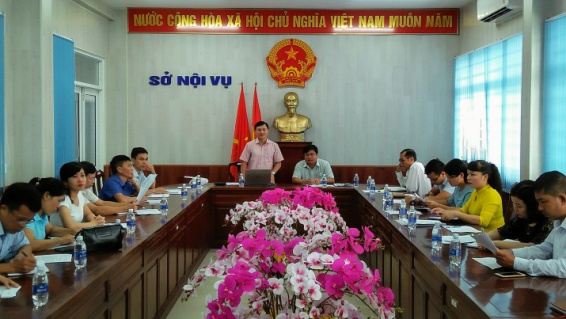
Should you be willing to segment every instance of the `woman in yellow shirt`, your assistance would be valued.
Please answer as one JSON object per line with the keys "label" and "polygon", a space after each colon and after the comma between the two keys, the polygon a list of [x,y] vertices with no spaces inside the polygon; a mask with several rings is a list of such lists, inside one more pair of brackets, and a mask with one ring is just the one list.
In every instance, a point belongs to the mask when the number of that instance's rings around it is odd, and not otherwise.
{"label": "woman in yellow shirt", "polygon": [[503,209],[502,200],[499,192],[502,188],[502,181],[498,169],[494,164],[481,160],[477,160],[469,163],[467,169],[468,173],[467,182],[474,190],[465,205],[458,209],[447,210],[440,208],[433,209],[432,213],[437,213],[442,215],[442,221],[448,221],[457,218],[465,222],[483,227],[486,232],[496,229],[504,225]]}

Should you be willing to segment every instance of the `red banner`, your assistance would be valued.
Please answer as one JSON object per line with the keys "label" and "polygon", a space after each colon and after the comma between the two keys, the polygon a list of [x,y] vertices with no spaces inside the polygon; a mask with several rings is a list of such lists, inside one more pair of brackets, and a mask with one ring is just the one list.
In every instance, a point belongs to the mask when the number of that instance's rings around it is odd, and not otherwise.
{"label": "red banner", "polygon": [[459,34],[459,9],[418,9],[410,10],[406,9],[386,10],[304,10],[230,9],[188,9],[152,8],[128,8],[128,30],[132,33],[200,33],[223,34]]}

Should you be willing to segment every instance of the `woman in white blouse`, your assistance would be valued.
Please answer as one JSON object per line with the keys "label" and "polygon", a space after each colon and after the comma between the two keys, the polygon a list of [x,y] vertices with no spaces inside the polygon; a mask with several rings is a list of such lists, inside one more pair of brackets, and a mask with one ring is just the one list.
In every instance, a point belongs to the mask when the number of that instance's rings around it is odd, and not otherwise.
{"label": "woman in white blouse", "polygon": [[60,177],[67,187],[67,193],[63,202],[61,202],[57,213],[52,214],[50,220],[52,225],[68,228],[78,231],[85,227],[96,226],[105,222],[105,217],[94,215],[86,204],[86,200],[82,192],[86,183],[86,177],[83,168],[79,162],[70,162],[63,165],[60,169]]}

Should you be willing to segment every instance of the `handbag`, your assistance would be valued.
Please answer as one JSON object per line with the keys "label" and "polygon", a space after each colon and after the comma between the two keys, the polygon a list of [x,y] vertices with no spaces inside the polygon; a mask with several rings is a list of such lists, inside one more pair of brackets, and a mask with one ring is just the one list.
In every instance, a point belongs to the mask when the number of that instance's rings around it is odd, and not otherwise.
{"label": "handbag", "polygon": [[106,224],[84,228],[75,236],[82,235],[88,252],[113,252],[122,249],[123,235],[123,230],[121,224]]}

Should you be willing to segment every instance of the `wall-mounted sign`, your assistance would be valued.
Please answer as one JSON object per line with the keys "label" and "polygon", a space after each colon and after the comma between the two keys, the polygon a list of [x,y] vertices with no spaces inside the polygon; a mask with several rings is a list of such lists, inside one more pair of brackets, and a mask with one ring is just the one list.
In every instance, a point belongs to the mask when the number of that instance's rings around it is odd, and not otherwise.
{"label": "wall-mounted sign", "polygon": [[201,33],[224,34],[459,34],[459,9],[439,9],[355,10],[295,10],[233,9],[203,9],[143,8],[128,8],[128,31],[134,33]]}
{"label": "wall-mounted sign", "polygon": [[269,70],[272,78],[278,82],[278,87],[291,86],[305,87],[305,82],[311,78],[315,68],[317,59],[310,47],[304,42],[298,39],[284,39],[276,44],[271,50],[266,59]]}
{"label": "wall-mounted sign", "polygon": [[197,88],[200,86],[206,86],[208,82],[210,85],[215,86],[221,85],[225,88],[228,88],[232,83],[232,76],[221,75],[210,75],[212,76],[199,75],[198,73],[194,73],[191,75],[174,75],[168,71],[165,71],[163,75],[153,75],[149,76],[149,80],[148,84],[152,86],[192,86],[193,88]]}

